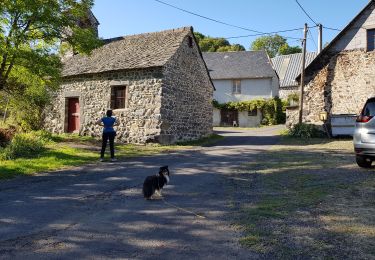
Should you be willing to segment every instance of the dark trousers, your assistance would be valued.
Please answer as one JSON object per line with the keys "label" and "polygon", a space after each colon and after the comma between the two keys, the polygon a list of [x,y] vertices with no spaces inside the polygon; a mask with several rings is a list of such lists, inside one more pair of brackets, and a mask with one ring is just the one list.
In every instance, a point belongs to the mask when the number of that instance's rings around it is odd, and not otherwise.
{"label": "dark trousers", "polygon": [[107,133],[103,133],[102,138],[102,145],[101,154],[101,158],[104,158],[104,155],[108,140],[109,140],[111,156],[111,158],[114,158],[114,141],[116,134],[115,132],[111,132]]}

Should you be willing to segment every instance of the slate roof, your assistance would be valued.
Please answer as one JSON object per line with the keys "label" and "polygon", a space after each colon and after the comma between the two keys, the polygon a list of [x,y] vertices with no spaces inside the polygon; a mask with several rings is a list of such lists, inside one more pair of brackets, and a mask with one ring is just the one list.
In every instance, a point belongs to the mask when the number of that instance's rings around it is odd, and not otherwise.
{"label": "slate roof", "polygon": [[[277,73],[279,77],[280,83],[280,87],[284,87],[297,86],[299,85],[295,78],[301,73],[302,59],[302,53],[296,53],[298,54],[284,55],[278,56],[271,59],[273,66]],[[306,53],[306,61],[305,68],[313,61],[318,54],[315,52]]]}
{"label": "slate roof", "polygon": [[203,57],[207,65],[210,75],[213,80],[218,79],[229,79],[262,78],[267,78],[275,76],[275,72],[272,67],[268,56],[265,51],[242,51],[238,52],[207,52],[203,53]]}
{"label": "slate roof", "polygon": [[184,27],[176,29],[157,32],[140,34],[115,38],[106,40],[104,45],[96,49],[89,55],[76,55],[64,61],[64,65],[62,74],[64,77],[76,75],[97,73],[109,71],[155,67],[159,67],[165,65],[179,47],[186,36],[192,32],[192,27]]}

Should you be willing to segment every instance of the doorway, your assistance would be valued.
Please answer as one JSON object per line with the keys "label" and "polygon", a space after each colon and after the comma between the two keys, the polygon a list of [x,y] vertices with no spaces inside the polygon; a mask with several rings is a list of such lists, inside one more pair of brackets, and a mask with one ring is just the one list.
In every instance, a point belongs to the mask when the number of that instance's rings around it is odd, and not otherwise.
{"label": "doorway", "polygon": [[80,122],[80,116],[79,118],[80,113],[79,98],[68,98],[68,123],[67,132],[70,133],[77,133],[79,132]]}
{"label": "doorway", "polygon": [[222,109],[221,112],[221,125],[224,126],[233,126],[235,121],[237,126],[238,124],[238,111],[236,110]]}

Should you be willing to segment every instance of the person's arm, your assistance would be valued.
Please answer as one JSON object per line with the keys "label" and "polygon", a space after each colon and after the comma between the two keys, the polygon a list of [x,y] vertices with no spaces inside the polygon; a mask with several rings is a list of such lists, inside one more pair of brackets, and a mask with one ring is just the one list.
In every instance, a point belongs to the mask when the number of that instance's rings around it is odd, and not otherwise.
{"label": "person's arm", "polygon": [[101,125],[102,123],[102,119],[100,119],[96,121],[95,124]]}

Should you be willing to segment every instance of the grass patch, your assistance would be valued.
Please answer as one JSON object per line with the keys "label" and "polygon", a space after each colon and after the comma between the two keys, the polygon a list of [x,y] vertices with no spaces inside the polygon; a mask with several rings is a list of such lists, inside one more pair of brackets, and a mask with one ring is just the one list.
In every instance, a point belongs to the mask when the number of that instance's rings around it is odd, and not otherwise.
{"label": "grass patch", "polygon": [[[57,135],[53,134],[47,143],[46,147],[37,154],[28,158],[18,158],[11,160],[0,160],[0,179],[6,179],[23,175],[32,175],[41,172],[57,170],[90,163],[98,162],[101,144],[101,140],[88,136],[80,136],[76,134],[65,134]],[[194,146],[210,144],[222,139],[220,135],[213,135],[199,140],[176,145],[166,145],[166,146],[155,144],[144,145],[122,144],[115,144],[116,156],[118,158],[130,157],[147,156],[176,151],[189,149]],[[106,156],[109,156],[107,151]]]}
{"label": "grass patch", "polygon": [[[307,139],[303,140],[289,137],[283,137],[280,143],[271,150],[255,156],[251,162],[244,164],[233,179],[231,191],[232,200],[239,198],[246,202],[234,204],[238,212],[234,222],[242,228],[243,236],[240,240],[241,244],[267,257],[276,258],[302,258],[306,257],[329,258],[343,258],[350,256],[352,251],[366,259],[372,245],[375,222],[373,215],[375,211],[375,203],[371,203],[371,198],[375,193],[374,188],[369,188],[375,181],[375,175],[371,171],[358,168],[354,162],[354,158],[352,141],[348,139],[339,140],[325,139]],[[339,223],[335,219],[346,219]],[[346,248],[341,251],[334,248]],[[348,216],[357,216],[353,219]]]}
{"label": "grass patch", "polygon": [[179,146],[203,146],[213,144],[223,139],[224,137],[217,134],[211,134],[210,136],[202,138],[198,140],[189,141],[181,142],[177,142],[176,145]]}
{"label": "grass patch", "polygon": [[0,172],[0,179],[5,179],[21,175],[31,175],[38,172],[55,170],[60,169],[67,167],[76,166],[84,164],[92,161],[98,158],[98,154],[91,151],[81,149],[77,149],[64,145],[60,145],[50,144],[45,151],[41,152],[36,158],[20,158],[13,160],[7,160],[1,161]]}

